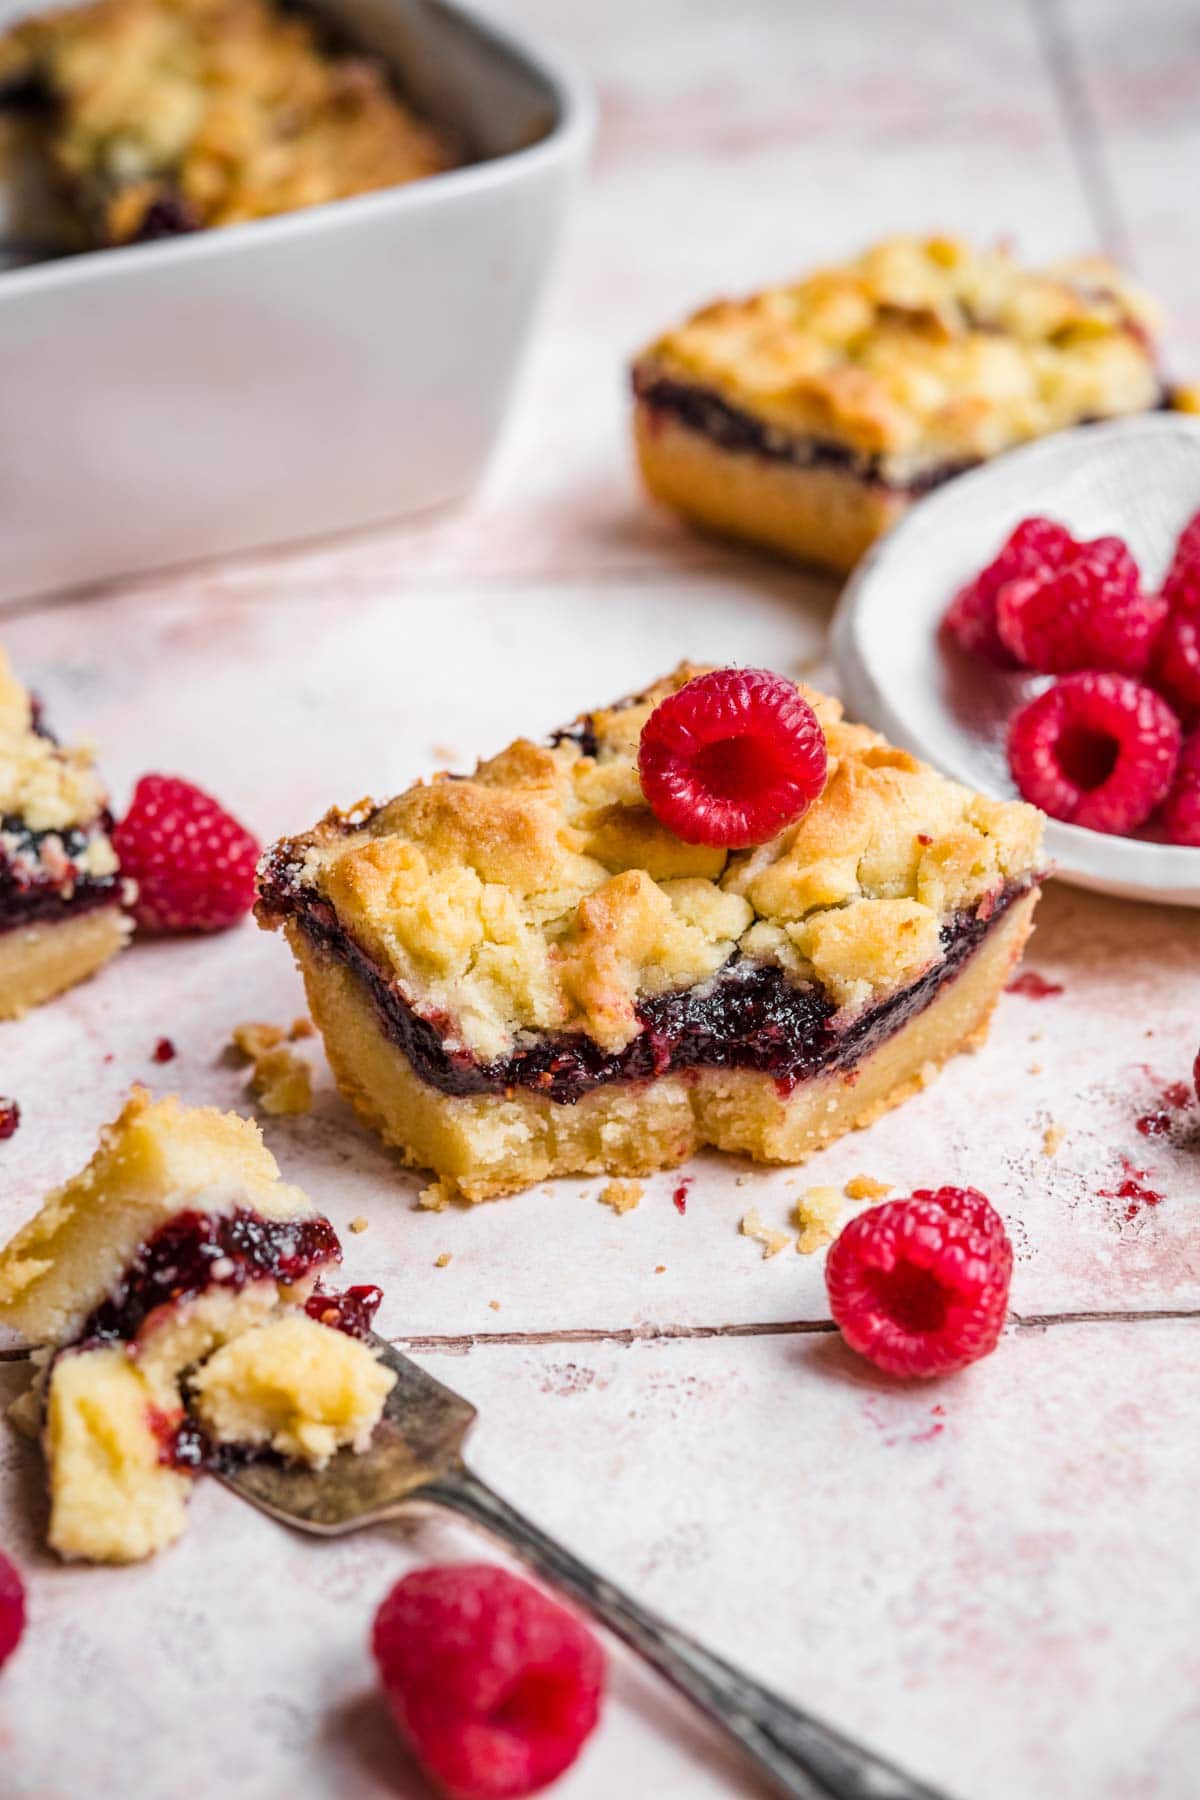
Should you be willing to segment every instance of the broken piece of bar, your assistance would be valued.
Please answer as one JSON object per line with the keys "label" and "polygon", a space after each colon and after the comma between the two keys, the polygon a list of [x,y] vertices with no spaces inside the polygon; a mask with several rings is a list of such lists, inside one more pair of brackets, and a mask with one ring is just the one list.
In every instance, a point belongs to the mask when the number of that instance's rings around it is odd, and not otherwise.
{"label": "broken piece of bar", "polygon": [[40,1348],[34,1387],[15,1404],[15,1418],[43,1437],[51,1502],[49,1542],[63,1557],[108,1562],[137,1561],[175,1540],[185,1526],[187,1496],[195,1473],[226,1458],[270,1451],[320,1467],[342,1446],[365,1450],[395,1378],[361,1339],[380,1296],[376,1288],[327,1293],[322,1285],[342,1260],[335,1230],[299,1189],[284,1183],[253,1122],[209,1108],[186,1108],[173,1098],[155,1102],[138,1088],[83,1172],[54,1192],[0,1254],[0,1321]]}
{"label": "broken piece of bar", "polygon": [[701,526],[843,573],[923,493],[1003,450],[1067,427],[1157,408],[1167,400],[1154,349],[1159,322],[1152,304],[1108,261],[1098,256],[1027,271],[1005,250],[977,251],[958,239],[894,237],[852,261],[743,299],[716,301],[658,339],[633,365],[635,438],[642,473],[650,493]]}
{"label": "broken piece of bar", "polygon": [[686,665],[639,696],[584,717],[543,745],[520,739],[465,778],[440,776],[382,804],[330,812],[310,833],[275,844],[260,865],[259,922],[287,933],[337,1080],[362,1118],[413,1165],[434,1169],[446,1189],[474,1201],[512,1193],[551,1175],[587,1173],[634,1176],[679,1163],[704,1143],[771,1162],[794,1162],[909,1096],[946,1057],[978,1040],[1029,931],[1040,875],[1041,814],[1021,803],[992,801],[945,779],[869,730],[842,721],[839,703],[803,689],[827,737],[828,782],[806,814],[761,847],[735,851],[684,842],[657,821],[638,781],[639,737],[654,708],[700,673]]}
{"label": "broken piece of bar", "polygon": [[122,907],[123,886],[111,840],[106,794],[87,748],[62,748],[47,732],[28,693],[16,680],[0,648],[0,1020],[12,1019],[91,976],[124,945],[132,926]]}

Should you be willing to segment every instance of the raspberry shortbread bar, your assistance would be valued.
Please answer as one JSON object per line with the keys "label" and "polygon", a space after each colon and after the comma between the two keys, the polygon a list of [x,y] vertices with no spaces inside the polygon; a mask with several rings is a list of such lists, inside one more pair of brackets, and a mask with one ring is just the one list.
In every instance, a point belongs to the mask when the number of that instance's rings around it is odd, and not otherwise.
{"label": "raspberry shortbread bar", "polygon": [[[629,1176],[676,1164],[704,1143],[770,1162],[793,1162],[912,1094],[941,1061],[977,1040],[1028,933],[1038,884],[1041,815],[1024,804],[992,801],[946,780],[867,729],[843,721],[838,703],[761,672],[750,672],[807,717],[821,742],[814,801],[791,824],[770,824],[772,796],[789,788],[767,752],[739,735],[738,708],[752,699],[744,672],[683,668],[637,697],[585,716],[544,745],[520,739],[467,777],[439,776],[383,804],[330,812],[310,833],[275,844],[260,866],[259,921],[287,933],[337,1080],[362,1117],[412,1164],[434,1169],[446,1188],[475,1201],[514,1192],[544,1177],[593,1171]],[[750,780],[751,794],[739,812],[741,848],[685,841],[681,809],[696,799],[684,782],[664,796],[663,732],[644,728],[686,690],[691,705],[727,677],[729,741],[704,751],[716,784]],[[675,806],[675,830],[660,821]]]}
{"label": "raspberry shortbread bar", "polygon": [[11,1019],[90,976],[124,945],[131,926],[122,909],[122,884],[112,844],[105,792],[87,748],[63,748],[48,734],[28,693],[20,686],[0,648],[0,1020]]}
{"label": "raspberry shortbread bar", "polygon": [[172,1542],[184,1528],[186,1500],[195,1474],[228,1458],[269,1453],[321,1467],[339,1448],[366,1449],[394,1379],[362,1339],[380,1295],[375,1288],[324,1291],[342,1256],[334,1228],[298,1189],[284,1183],[253,1122],[150,1097],[138,1089],[83,1172],[54,1192],[0,1255],[0,1322],[40,1347],[35,1384],[13,1409],[17,1422],[40,1433],[47,1461],[51,1506],[49,1542],[64,1557],[111,1562],[136,1561]]}
{"label": "raspberry shortbread bar", "polygon": [[842,572],[924,492],[1001,451],[1068,426],[1153,409],[1165,402],[1153,344],[1158,321],[1149,303],[1107,260],[1091,258],[1026,272],[1003,250],[976,252],[959,240],[895,238],[875,246],[853,263],[820,271],[797,283],[709,305],[645,350],[633,367],[637,452],[649,492],[701,525]]}

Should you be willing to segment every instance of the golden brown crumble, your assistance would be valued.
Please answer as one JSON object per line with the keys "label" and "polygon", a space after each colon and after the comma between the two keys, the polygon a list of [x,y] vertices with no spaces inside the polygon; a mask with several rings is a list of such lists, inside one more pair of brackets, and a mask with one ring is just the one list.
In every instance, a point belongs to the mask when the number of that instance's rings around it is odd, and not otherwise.
{"label": "golden brown crumble", "polygon": [[357,1235],[364,1233],[368,1229],[369,1223],[368,1219],[362,1215],[357,1215],[349,1221],[348,1228],[351,1233]]}
{"label": "golden brown crumble", "polygon": [[438,1179],[420,1190],[418,1196],[418,1208],[440,1213],[449,1206],[454,1195],[453,1185]]}
{"label": "golden brown crumble", "polygon": [[764,1259],[772,1258],[786,1248],[792,1240],[788,1232],[767,1226],[756,1209],[750,1209],[739,1222],[739,1233],[759,1244]]}
{"label": "golden brown crumble", "polygon": [[267,1023],[250,1021],[234,1026],[231,1036],[233,1046],[247,1061],[254,1062],[260,1057],[283,1042],[285,1034],[280,1027]]}
{"label": "golden brown crumble", "polygon": [[440,1269],[449,1266],[452,1260],[452,1255],[448,1252],[441,1252],[435,1260],[434,1266]]}
{"label": "golden brown crumble", "polygon": [[275,1116],[293,1116],[309,1112],[313,1099],[311,1070],[309,1064],[284,1043],[261,1052],[254,1063],[248,1083],[265,1113]]}
{"label": "golden brown crumble", "polygon": [[859,1174],[846,1182],[843,1190],[846,1198],[855,1201],[867,1200],[872,1201],[881,1200],[893,1191],[894,1184],[878,1180],[866,1174]]}
{"label": "golden brown crumble", "polygon": [[1044,1155],[1051,1158],[1056,1155],[1066,1135],[1066,1127],[1059,1123],[1051,1121],[1045,1128],[1042,1139],[1042,1150]]}
{"label": "golden brown crumble", "polygon": [[875,245],[856,260],[741,299],[716,301],[658,340],[639,360],[639,377],[664,376],[705,388],[789,436],[824,439],[882,461],[882,474],[899,484],[940,466],[979,459],[1086,419],[1143,411],[1157,404],[1162,393],[1151,344],[1160,322],[1149,300],[1105,258],[1082,258],[1041,270],[1024,270],[1005,249],[978,251],[959,239],[896,236]]}
{"label": "golden brown crumble", "polygon": [[601,1202],[620,1215],[635,1209],[643,1198],[644,1190],[642,1184],[638,1181],[613,1179],[607,1182],[598,1195]]}
{"label": "golden brown crumble", "polygon": [[836,1187],[827,1185],[809,1187],[795,1202],[793,1208],[793,1219],[800,1231],[795,1244],[798,1252],[806,1255],[814,1253],[832,1242],[844,1199],[843,1193]]}
{"label": "golden brown crumble", "polygon": [[586,717],[595,755],[568,736],[551,748],[520,739],[465,777],[419,782],[380,808],[329,813],[312,832],[276,846],[271,858],[300,888],[331,903],[341,923],[425,1016],[438,1015],[444,1040],[487,1061],[510,1054],[519,1031],[583,1030],[610,1053],[622,1050],[641,1029],[636,1007],[647,996],[704,982],[735,953],[778,964],[795,980],[821,983],[841,1007],[860,1008],[913,981],[940,959],[942,920],[1036,869],[1042,817],[1024,803],[992,801],[946,779],[864,727],[844,722],[839,702],[804,688],[827,733],[830,772],[824,793],[802,820],[759,849],[737,853],[685,844],[658,823],[641,794],[636,762],[641,727],[657,703],[700,671],[686,663],[634,700]]}

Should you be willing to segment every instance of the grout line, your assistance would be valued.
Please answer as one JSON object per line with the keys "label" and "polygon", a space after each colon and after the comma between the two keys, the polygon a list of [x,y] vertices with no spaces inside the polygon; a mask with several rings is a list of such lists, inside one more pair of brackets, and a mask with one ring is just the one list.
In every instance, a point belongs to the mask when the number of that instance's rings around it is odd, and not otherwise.
{"label": "grout line", "polygon": [[1009,1322],[1021,1329],[1039,1329],[1062,1324],[1125,1323],[1200,1320],[1200,1310],[1193,1308],[1155,1308],[1148,1309],[1086,1310],[1070,1312],[1019,1315],[1010,1313]]}
{"label": "grout line", "polygon": [[505,1331],[471,1333],[449,1336],[400,1337],[389,1341],[413,1351],[468,1350],[475,1347],[592,1344],[632,1345],[636,1343],[836,1333],[838,1329],[832,1320],[761,1322],[727,1325],[687,1325],[679,1324],[645,1325],[623,1328],[573,1328],[529,1332]]}
{"label": "grout line", "polygon": [[[574,1328],[538,1331],[498,1331],[445,1335],[403,1336],[388,1340],[410,1351],[435,1353],[466,1351],[476,1347],[541,1346],[580,1344],[612,1344],[629,1346],[637,1343],[833,1334],[839,1329],[831,1319],[715,1325],[645,1325],[623,1328]],[[1155,1309],[1091,1310],[1009,1315],[1008,1323],[1018,1330],[1041,1330],[1060,1325],[1157,1322],[1200,1319],[1200,1309]]]}
{"label": "grout line", "polygon": [[[386,1341],[405,1350],[430,1353],[468,1351],[477,1347],[532,1347],[579,1344],[610,1344],[628,1346],[640,1343],[836,1334],[838,1327],[830,1319],[710,1325],[663,1324],[613,1328],[567,1328],[532,1331],[517,1330],[454,1334],[397,1335]],[[1159,1308],[1153,1309],[1089,1310],[1009,1315],[1008,1324],[1018,1330],[1043,1330],[1051,1327],[1087,1324],[1200,1321],[1200,1308]],[[27,1361],[32,1353],[27,1347],[0,1348],[0,1365]]]}
{"label": "grout line", "polygon": [[1103,248],[1127,269],[1132,266],[1131,239],[1110,173],[1103,135],[1063,12],[1064,0],[1029,0],[1037,35],[1063,118],[1084,195]]}

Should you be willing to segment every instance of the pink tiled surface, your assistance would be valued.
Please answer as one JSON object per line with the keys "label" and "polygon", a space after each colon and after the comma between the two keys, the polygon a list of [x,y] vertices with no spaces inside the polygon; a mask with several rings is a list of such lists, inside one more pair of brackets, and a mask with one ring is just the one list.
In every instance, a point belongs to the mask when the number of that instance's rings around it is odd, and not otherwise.
{"label": "pink tiled surface", "polygon": [[[1005,998],[986,1051],[960,1061],[918,1100],[796,1174],[700,1161],[683,1218],[658,1178],[635,1213],[618,1219],[579,1181],[483,1209],[420,1213],[413,1179],[355,1129],[318,1061],[314,1113],[266,1126],[279,1160],[343,1225],[361,1213],[370,1229],[346,1240],[350,1271],[388,1288],[383,1324],[479,1403],[478,1468],[611,1574],[725,1652],[967,1800],[1185,1800],[1200,1756],[1196,1639],[1200,1116],[1186,1109],[1167,1136],[1144,1138],[1135,1124],[1195,1054],[1200,918],[1050,888],[1029,960],[1065,990],[1053,999]],[[625,448],[622,368],[629,351],[685,305],[783,273],[897,227],[963,228],[1050,256],[1118,238],[1175,313],[1175,366],[1200,368],[1200,294],[1185,221],[1200,168],[1186,85],[1200,46],[1188,9],[1156,0],[1149,17],[1105,4],[810,7],[768,0],[728,9],[687,0],[616,0],[604,8],[520,0],[505,10],[555,37],[595,74],[603,109],[597,157],[511,426],[482,495],[459,513],[340,542],[0,611],[3,640],[64,731],[97,738],[119,803],[144,767],[176,768],[211,786],[265,836],[305,825],[322,809],[546,728],[690,655],[821,673],[831,585],[691,537],[638,499]],[[150,1568],[129,1572],[60,1570],[42,1555],[36,1459],[6,1434],[0,1441],[0,1538],[31,1571],[35,1626],[0,1683],[0,1794],[51,1800],[119,1791],[141,1800],[210,1793],[377,1800],[422,1792],[372,1699],[362,1643],[371,1607],[394,1575],[424,1556],[477,1549],[465,1532],[432,1526],[327,1547],[287,1537],[210,1486],[197,1495],[189,1538]],[[0,1091],[19,1094],[26,1122],[0,1153],[0,1233],[78,1165],[135,1077],[222,1105],[243,1105],[242,1075],[221,1056],[234,1022],[293,1017],[300,993],[282,944],[247,927],[210,943],[139,946],[94,984],[0,1035]],[[875,1384],[819,1327],[826,1318],[820,1257],[763,1259],[735,1228],[748,1206],[781,1225],[797,1189],[863,1171],[897,1183],[973,1180],[1004,1208],[1016,1240],[1015,1321],[993,1360],[937,1391]],[[680,1707],[618,1656],[606,1725],[560,1792],[582,1800],[754,1793]],[[1123,1158],[1164,1198],[1126,1216]],[[164,1033],[180,1052],[168,1071],[149,1056]]]}

